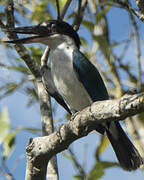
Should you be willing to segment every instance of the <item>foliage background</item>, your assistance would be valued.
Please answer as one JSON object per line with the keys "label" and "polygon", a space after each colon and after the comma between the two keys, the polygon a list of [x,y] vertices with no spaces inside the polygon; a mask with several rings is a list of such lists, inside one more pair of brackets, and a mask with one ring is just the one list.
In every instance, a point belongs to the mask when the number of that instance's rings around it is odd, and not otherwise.
{"label": "foliage background", "polygon": [[[139,92],[143,90],[144,80],[144,55],[143,51],[144,45],[144,24],[128,10],[121,6],[115,0],[107,1],[105,0],[101,1],[89,0],[82,23],[78,32],[81,38],[82,44],[81,50],[97,67],[102,75],[108,89],[111,98],[115,98],[119,97],[127,90],[131,88],[137,88]],[[12,46],[0,43],[0,112],[1,110],[0,119],[1,124],[0,131],[0,179],[4,180],[9,178],[18,179],[24,177],[26,164],[25,153],[25,148],[30,137],[41,135],[40,129],[41,125],[38,97],[34,78],[24,63],[19,57]],[[143,179],[143,173],[140,169],[135,172],[126,172],[115,165],[116,158],[110,145],[109,147],[107,138],[103,138],[94,132],[91,132],[88,136],[77,141],[72,144],[69,150],[62,153],[58,154],[58,164],[60,179],[82,179],[79,166],[85,171],[89,179],[122,179]],[[26,26],[39,23],[41,21],[49,19],[56,19],[57,17],[55,0],[34,0],[14,0],[16,26]],[[144,152],[143,148],[144,142],[144,114],[141,114],[125,121],[124,127],[138,148],[144,158]],[[62,123],[67,119],[66,112],[52,100],[53,115],[56,126]],[[40,65],[40,57],[45,48],[43,45],[37,44],[25,46],[36,62]],[[78,0],[73,0],[64,19],[72,25],[78,5]],[[0,20],[6,23],[5,0],[0,0]],[[67,0],[59,0],[60,4],[60,9],[62,10]],[[137,8],[134,0],[128,1],[133,8]],[[1,30],[0,38],[5,40],[6,36]],[[78,168],[76,162],[80,163]]]}

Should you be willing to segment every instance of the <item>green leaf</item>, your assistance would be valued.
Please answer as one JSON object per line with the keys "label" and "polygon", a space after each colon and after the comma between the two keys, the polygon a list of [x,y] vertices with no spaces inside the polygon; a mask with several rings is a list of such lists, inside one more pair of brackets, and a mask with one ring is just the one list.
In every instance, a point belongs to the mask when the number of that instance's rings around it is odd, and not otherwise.
{"label": "green leaf", "polygon": [[68,113],[66,113],[65,117],[68,122],[71,118],[71,115]]}
{"label": "green leaf", "polygon": [[5,0],[1,0],[0,3],[0,5],[5,5]]}
{"label": "green leaf", "polygon": [[6,91],[5,95],[7,95],[15,91],[18,86],[19,85],[13,82],[10,83],[6,84],[7,91]]}
{"label": "green leaf", "polygon": [[85,38],[81,37],[80,36],[80,40],[82,44],[82,45],[86,47],[87,46],[87,42]]}
{"label": "green leaf", "polygon": [[112,167],[119,166],[119,164],[115,162],[101,161],[103,162],[99,162],[97,163],[101,165],[103,169],[111,168]]}
{"label": "green leaf", "polygon": [[72,155],[71,157],[69,154],[63,152],[63,156],[68,159],[73,161]]}
{"label": "green leaf", "polygon": [[22,129],[30,132],[41,132],[41,129],[35,128],[24,128]]}
{"label": "green leaf", "polygon": [[29,98],[28,104],[27,102],[27,107],[29,107],[33,104],[38,101],[38,95],[36,91],[33,87],[31,88],[32,87],[27,87],[25,91],[26,91],[26,95],[27,93],[30,97]]}
{"label": "green leaf", "polygon": [[76,13],[73,11],[72,13],[68,15],[67,19],[70,19],[75,17]]}
{"label": "green leaf", "polygon": [[41,129],[31,128],[23,128],[22,130],[28,131],[29,132],[33,134],[40,135],[41,131]]}
{"label": "green leaf", "polygon": [[31,20],[35,21],[36,23],[50,19],[52,19],[52,17],[50,13],[50,11],[47,0],[42,0],[44,1],[39,1],[34,3],[33,11],[32,15],[30,19]]}
{"label": "green leaf", "polygon": [[144,112],[143,112],[139,114],[138,117],[143,124],[144,122]]}
{"label": "green leaf", "polygon": [[65,4],[67,0],[59,0],[60,10],[62,10],[63,9]]}
{"label": "green leaf", "polygon": [[87,177],[87,180],[97,180],[101,178],[104,174],[104,172],[103,168],[99,162],[98,161]]}
{"label": "green leaf", "polygon": [[72,177],[76,180],[84,180],[84,177],[80,175],[76,175]]}
{"label": "green leaf", "polygon": [[2,156],[4,160],[9,156],[10,156],[11,153],[14,147],[15,143],[15,137],[18,132],[24,128],[18,128],[16,129],[10,133],[8,134],[7,135],[4,139],[3,151]]}
{"label": "green leaf", "polygon": [[0,99],[5,97],[13,93],[19,86],[19,84],[14,83],[16,82],[11,82],[9,83],[5,83],[5,85],[0,87],[0,91],[2,90],[6,91],[0,96]]}
{"label": "green leaf", "polygon": [[86,179],[87,180],[97,180],[101,178],[102,176],[103,178],[104,172],[104,171],[106,168],[110,168],[116,166],[118,166],[118,164],[113,162],[109,162],[105,161],[101,162],[97,161],[94,167],[89,174]]}
{"label": "green leaf", "polygon": [[109,142],[108,138],[105,136],[101,136],[101,138],[99,146],[97,147],[96,154],[96,158],[98,159],[101,154],[105,151],[108,146]]}
{"label": "green leaf", "polygon": [[111,54],[112,56],[111,47],[108,40],[107,41],[107,37],[104,35],[93,35],[93,39],[97,42],[99,46],[101,51],[106,59],[110,59]]}
{"label": "green leaf", "polygon": [[19,66],[12,66],[11,69],[22,73],[28,73],[29,69],[28,71],[28,68],[22,65],[17,65]]}
{"label": "green leaf", "polygon": [[96,14],[96,22],[100,22],[98,21],[102,20],[100,19],[104,17],[106,13],[110,10],[111,6],[108,6],[101,11],[101,12]]}
{"label": "green leaf", "polygon": [[[61,12],[64,7],[65,4],[67,0],[59,0],[60,12]],[[55,9],[57,8],[56,5],[56,0],[49,0],[49,2],[51,2]]]}
{"label": "green leaf", "polygon": [[93,31],[94,27],[94,23],[90,22],[92,21],[83,20],[82,23],[83,27],[84,26],[91,31]]}
{"label": "green leaf", "polygon": [[28,48],[31,52],[32,56],[36,61],[38,64],[39,66],[40,64],[40,63],[42,52],[41,48],[37,47],[28,47],[27,50]]}
{"label": "green leaf", "polygon": [[2,143],[5,137],[8,133],[10,128],[10,121],[8,113],[8,110],[6,106],[5,109],[4,107],[0,114],[0,145]]}

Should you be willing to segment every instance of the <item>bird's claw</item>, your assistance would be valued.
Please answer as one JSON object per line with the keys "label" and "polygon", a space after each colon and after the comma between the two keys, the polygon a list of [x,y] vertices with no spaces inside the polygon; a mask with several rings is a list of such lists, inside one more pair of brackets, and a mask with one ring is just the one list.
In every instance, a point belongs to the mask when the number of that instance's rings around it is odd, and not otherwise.
{"label": "bird's claw", "polygon": [[137,94],[138,93],[136,88],[132,88],[128,90],[124,93],[126,94],[131,95]]}
{"label": "bird's claw", "polygon": [[76,112],[71,115],[70,121],[74,120],[77,115],[78,115],[79,111]]}

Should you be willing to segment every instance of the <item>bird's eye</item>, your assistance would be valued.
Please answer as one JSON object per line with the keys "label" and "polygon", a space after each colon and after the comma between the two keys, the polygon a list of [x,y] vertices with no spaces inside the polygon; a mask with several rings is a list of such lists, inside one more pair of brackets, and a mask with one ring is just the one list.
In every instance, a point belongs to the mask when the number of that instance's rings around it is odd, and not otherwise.
{"label": "bird's eye", "polygon": [[57,30],[56,25],[57,24],[52,24],[51,27],[52,32],[56,32],[56,28]]}

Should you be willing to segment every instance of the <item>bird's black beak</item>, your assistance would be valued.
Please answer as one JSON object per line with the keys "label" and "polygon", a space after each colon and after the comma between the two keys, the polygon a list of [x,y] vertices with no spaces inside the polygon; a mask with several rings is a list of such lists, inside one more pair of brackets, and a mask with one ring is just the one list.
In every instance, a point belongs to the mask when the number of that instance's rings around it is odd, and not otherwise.
{"label": "bird's black beak", "polygon": [[54,37],[51,35],[60,34],[66,35],[68,36],[75,40],[75,42],[78,48],[80,47],[80,41],[79,37],[77,33],[73,28],[72,26],[67,23],[63,21],[57,20],[49,20],[42,22],[35,26],[19,27],[15,28],[11,28],[7,29],[8,28],[3,29],[4,32],[9,32],[13,33],[26,34],[33,35],[30,37],[22,38],[8,41],[4,41],[2,42],[9,43],[16,43],[14,44],[21,43],[26,43],[24,44],[33,43],[42,43],[47,45],[49,40],[51,40],[50,36]]}
{"label": "bird's black beak", "polygon": [[41,25],[38,25],[36,26],[19,27],[15,28],[3,29],[4,32],[18,33],[21,34],[33,34],[33,36],[19,39],[9,41],[5,41],[3,42],[10,43],[16,43],[14,44],[20,43],[29,44],[27,43],[41,42],[42,39],[51,35],[51,31],[50,27]]}

